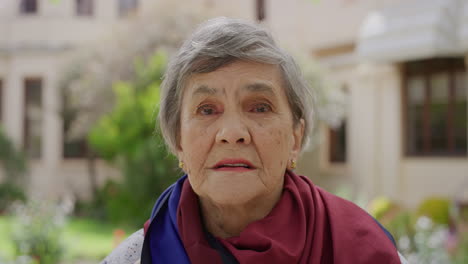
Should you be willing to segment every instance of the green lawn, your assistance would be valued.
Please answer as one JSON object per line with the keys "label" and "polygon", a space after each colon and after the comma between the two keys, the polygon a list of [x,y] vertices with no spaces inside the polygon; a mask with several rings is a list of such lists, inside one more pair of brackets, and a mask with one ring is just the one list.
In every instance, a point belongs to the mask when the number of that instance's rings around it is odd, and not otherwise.
{"label": "green lawn", "polygon": [[7,259],[11,259],[13,255],[14,249],[12,244],[8,236],[10,229],[11,218],[4,216],[0,216],[0,259],[7,258]]}
{"label": "green lawn", "polygon": [[[68,221],[64,231],[63,237],[66,248],[66,253],[65,260],[69,260],[69,261],[81,259],[92,260],[101,260],[113,249],[114,243],[113,232],[120,227],[103,223],[89,219],[79,219],[73,218]],[[12,218],[7,216],[0,216],[0,259],[12,259],[14,252],[13,246],[9,236]],[[125,236],[129,235],[135,230],[125,229]]]}

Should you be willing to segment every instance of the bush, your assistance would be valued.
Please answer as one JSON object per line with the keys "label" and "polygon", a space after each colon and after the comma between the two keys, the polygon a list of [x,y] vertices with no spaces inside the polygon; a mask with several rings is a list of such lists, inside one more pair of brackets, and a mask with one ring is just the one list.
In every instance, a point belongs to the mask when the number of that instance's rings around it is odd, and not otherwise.
{"label": "bush", "polygon": [[2,127],[0,124],[0,164],[5,172],[6,182],[8,182],[20,184],[23,179],[24,181],[24,174],[27,169],[25,158],[23,153],[17,150],[4,132]]}
{"label": "bush", "polygon": [[166,63],[166,56],[159,52],[154,55],[145,65],[140,62],[136,65],[137,79],[131,82],[117,83],[113,86],[116,97],[116,104],[112,112],[102,118],[92,130],[89,137],[90,144],[100,156],[122,170],[123,182],[114,183],[110,182],[97,195],[95,205],[104,208],[107,219],[114,223],[125,224],[141,227],[150,215],[153,203],[156,199],[180,174],[175,157],[169,155],[164,145],[164,141],[159,133],[154,130],[158,126],[155,120],[158,112],[156,105],[159,100],[159,88]]}
{"label": "bush", "polygon": [[418,208],[416,213],[418,217],[425,216],[429,217],[434,223],[444,225],[448,225],[450,216],[450,208],[451,204],[450,200],[443,198],[433,197],[427,199],[422,202]]}
{"label": "bush", "polygon": [[460,235],[460,236],[457,248],[453,257],[453,263],[456,264],[464,264],[468,263],[468,233],[466,234],[464,234]]}
{"label": "bush", "polygon": [[25,202],[26,200],[26,196],[22,189],[20,188],[16,185],[12,183],[6,182],[7,183],[0,184],[0,214],[6,211],[10,205],[17,201]]}
{"label": "bush", "polygon": [[383,222],[388,221],[388,218],[392,218],[392,216],[400,211],[400,207],[389,199],[385,197],[378,197],[371,201],[368,206],[368,212],[376,219]]}
{"label": "bush", "polygon": [[10,204],[11,205],[14,201],[26,201],[26,195],[21,187],[24,183],[24,177],[27,169],[25,157],[20,151],[16,150],[12,143],[3,131],[1,124],[0,127],[0,168],[5,174],[5,180],[0,186],[0,214],[4,212]]}
{"label": "bush", "polygon": [[393,203],[391,200],[383,198],[376,199],[369,204],[369,212],[381,222],[385,227],[394,236],[399,251],[405,255],[410,263],[456,264],[468,263],[468,233],[463,233],[463,230],[457,230],[448,225],[449,208],[451,204],[449,200],[441,198],[434,197],[425,200],[421,204],[415,211],[406,210]]}
{"label": "bush", "polygon": [[17,204],[14,208],[14,217],[12,238],[17,256],[29,256],[35,259],[42,264],[54,264],[59,263],[64,254],[64,249],[62,241],[62,233],[65,220],[65,211],[61,208],[50,203],[31,201],[26,204]]}
{"label": "bush", "polygon": [[414,227],[415,232],[413,236],[402,237],[399,244],[402,251],[406,253],[409,263],[422,263],[445,264],[451,263],[450,255],[448,253],[445,249],[445,245],[448,233],[446,226],[438,225],[434,223],[431,219],[425,216],[423,216],[418,218]]}

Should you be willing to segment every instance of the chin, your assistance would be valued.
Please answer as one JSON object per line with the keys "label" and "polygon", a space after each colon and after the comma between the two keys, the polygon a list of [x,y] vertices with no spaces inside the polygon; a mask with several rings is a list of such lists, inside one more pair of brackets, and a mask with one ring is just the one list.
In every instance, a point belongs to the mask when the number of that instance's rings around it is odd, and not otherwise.
{"label": "chin", "polygon": [[213,202],[220,205],[239,205],[249,203],[255,200],[256,198],[261,197],[264,192],[265,191],[255,184],[250,183],[248,182],[244,183],[236,182],[238,183],[224,184],[210,184],[209,189],[203,192],[203,196],[209,199]]}

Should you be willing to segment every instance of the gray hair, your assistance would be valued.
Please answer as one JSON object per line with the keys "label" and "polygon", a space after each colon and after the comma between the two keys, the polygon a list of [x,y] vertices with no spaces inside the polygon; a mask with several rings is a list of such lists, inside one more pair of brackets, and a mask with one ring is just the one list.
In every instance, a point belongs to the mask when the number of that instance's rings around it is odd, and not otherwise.
{"label": "gray hair", "polygon": [[182,96],[186,81],[192,74],[213,72],[219,68],[237,60],[246,60],[275,65],[279,65],[283,77],[286,95],[292,112],[294,125],[298,124],[302,118],[305,122],[304,136],[301,143],[302,150],[306,147],[313,125],[314,109],[314,102],[312,93],[302,76],[301,71],[291,56],[277,46],[271,35],[262,27],[240,20],[221,17],[209,20],[202,24],[198,28],[183,44],[176,55],[172,59],[167,68],[161,88],[161,101],[158,119],[162,134],[171,152],[175,154],[180,134],[180,113],[182,101]]}

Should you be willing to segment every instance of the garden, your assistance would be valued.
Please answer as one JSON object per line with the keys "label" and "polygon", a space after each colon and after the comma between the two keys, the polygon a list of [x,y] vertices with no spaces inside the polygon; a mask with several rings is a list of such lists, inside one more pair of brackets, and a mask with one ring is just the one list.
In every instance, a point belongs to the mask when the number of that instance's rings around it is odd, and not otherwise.
{"label": "garden", "polygon": [[[0,263],[97,263],[107,255],[127,236],[140,229],[148,218],[152,208],[152,201],[170,184],[180,175],[175,158],[169,155],[159,134],[155,129],[155,115],[157,111],[154,106],[158,100],[161,78],[167,59],[164,52],[155,52],[143,65],[141,61],[135,61],[135,80],[118,82],[112,85],[115,103],[111,111],[100,118],[92,127],[87,136],[88,144],[96,155],[121,171],[121,181],[109,181],[105,184],[96,188],[93,199],[84,201],[54,200],[49,201],[35,197],[28,197],[23,187],[27,181],[28,162],[25,154],[17,150],[0,128],[0,162],[6,176],[4,181],[0,184]],[[80,77],[72,74],[73,80]],[[66,111],[76,111],[72,107]]]}

